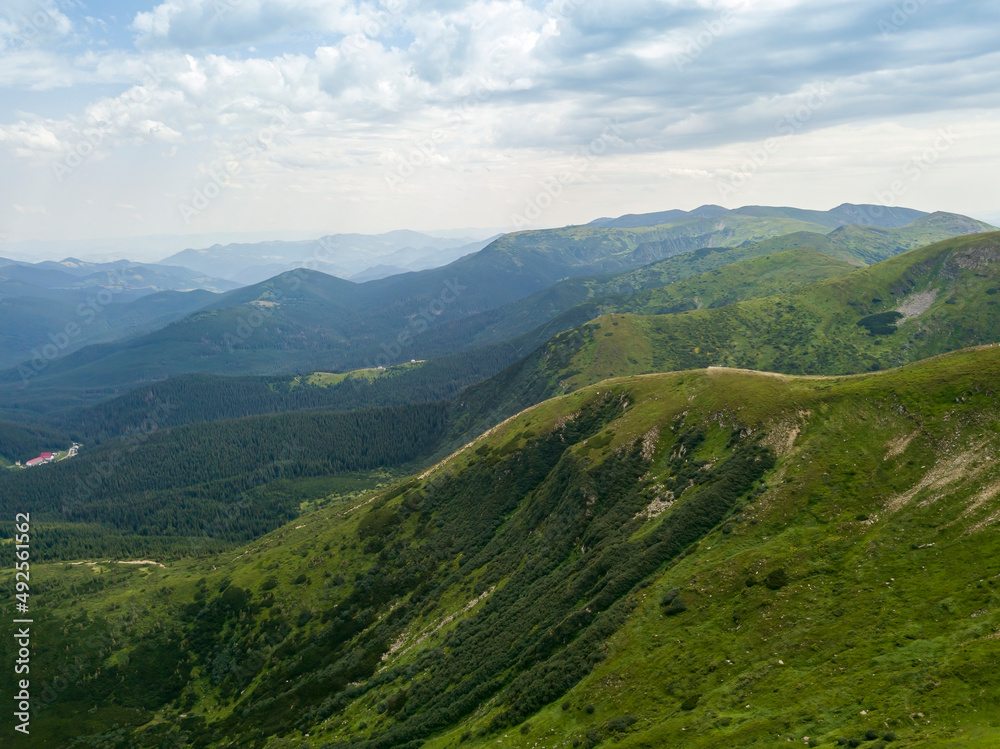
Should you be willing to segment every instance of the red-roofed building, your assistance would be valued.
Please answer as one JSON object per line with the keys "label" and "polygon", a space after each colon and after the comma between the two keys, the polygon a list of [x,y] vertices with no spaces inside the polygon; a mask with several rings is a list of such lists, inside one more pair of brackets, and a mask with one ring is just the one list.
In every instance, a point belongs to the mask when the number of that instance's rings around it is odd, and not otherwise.
{"label": "red-roofed building", "polygon": [[54,453],[47,452],[43,452],[36,458],[26,462],[26,467],[31,467],[54,461]]}

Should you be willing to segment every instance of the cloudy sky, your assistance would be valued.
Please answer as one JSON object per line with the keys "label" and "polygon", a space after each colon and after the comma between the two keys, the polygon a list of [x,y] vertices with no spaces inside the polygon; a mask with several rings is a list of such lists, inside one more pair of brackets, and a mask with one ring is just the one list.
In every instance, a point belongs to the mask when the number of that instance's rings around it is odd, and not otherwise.
{"label": "cloudy sky", "polygon": [[1000,4],[988,0],[388,0],[4,0],[0,20],[0,238],[6,241],[268,230],[360,231],[562,225],[609,215],[716,204],[775,204],[827,209],[842,202],[877,202],[954,211],[1000,222],[995,175],[1000,163]]}

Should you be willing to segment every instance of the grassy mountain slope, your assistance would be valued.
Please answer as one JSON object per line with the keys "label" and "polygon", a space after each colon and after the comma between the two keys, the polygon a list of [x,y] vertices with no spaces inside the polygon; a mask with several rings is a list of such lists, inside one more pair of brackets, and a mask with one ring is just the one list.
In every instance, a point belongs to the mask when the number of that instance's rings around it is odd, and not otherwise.
{"label": "grassy mountain slope", "polygon": [[[720,270],[698,275],[662,288],[635,293],[606,296],[575,307],[542,326],[503,344],[494,344],[412,365],[396,365],[371,376],[375,369],[324,377],[225,377],[202,375],[174,378],[143,387],[112,400],[82,409],[73,409],[54,418],[54,423],[90,444],[113,439],[146,420],[153,404],[170,404],[171,426],[260,414],[305,410],[349,410],[402,403],[454,399],[464,388],[492,376],[561,331],[587,321],[610,309],[648,314],[716,306],[774,293],[851,271],[852,266],[809,250],[795,250],[727,265]],[[744,250],[697,250],[687,265],[677,262],[670,269],[654,266],[640,271],[650,283],[667,282],[672,275],[683,276],[685,271],[709,266]]]}
{"label": "grassy mountain slope", "polygon": [[560,336],[490,380],[469,389],[463,398],[468,420],[489,416],[483,421],[472,421],[470,428],[502,418],[544,398],[613,376],[713,366],[725,366],[807,374],[837,374],[883,369],[973,344],[1000,341],[1000,232],[948,240],[900,255],[875,265],[781,295],[742,302],[726,307],[658,316],[608,315]]}
{"label": "grassy mountain slope", "polygon": [[812,248],[831,256],[859,265],[874,264],[908,250],[914,249],[955,236],[994,231],[995,227],[979,221],[955,214],[937,212],[917,219],[903,226],[891,228],[883,228],[861,225],[844,225],[822,236],[812,232],[793,233],[765,241],[760,246],[770,252],[801,247]]}
{"label": "grassy mountain slope", "polygon": [[[185,373],[283,374],[314,370],[341,371],[448,353],[475,346],[477,341],[459,337],[445,340],[424,335],[428,330],[513,302],[570,276],[623,271],[707,245],[736,245],[795,231],[817,230],[818,225],[783,219],[736,217],[725,221],[627,230],[577,227],[506,235],[483,250],[440,268],[358,284],[302,269],[223,295],[202,310],[155,332],[117,345],[89,348],[48,361],[43,372],[32,374],[34,389],[25,395],[0,386],[0,396],[5,402],[28,395],[36,401],[50,401],[53,391],[83,398],[106,397],[118,390]],[[15,368],[0,373],[0,382],[20,388],[25,373]],[[521,333],[544,321],[537,320]]]}
{"label": "grassy mountain slope", "polygon": [[813,231],[792,233],[737,247],[717,247],[694,250],[632,270],[610,275],[569,278],[513,303],[456,321],[439,325],[425,335],[422,344],[425,355],[432,356],[452,350],[456,341],[471,341],[478,346],[510,340],[531,330],[542,321],[556,322],[559,315],[569,312],[574,324],[561,329],[551,329],[552,334],[582,323],[585,316],[596,310],[616,310],[621,300],[612,298],[595,303],[598,297],[613,296],[660,287],[736,262],[792,249],[813,249],[856,266],[878,262],[908,250],[956,236],[994,230],[990,225],[954,214],[938,213],[921,218],[899,228],[883,229],[871,227],[847,226],[825,235]]}
{"label": "grassy mountain slope", "polygon": [[811,210],[787,207],[747,206],[735,209],[728,209],[715,205],[705,205],[688,212],[676,210],[645,214],[630,214],[613,219],[605,218],[594,220],[588,225],[624,228],[656,225],[700,218],[718,218],[736,216],[771,217],[811,222],[831,229],[850,224],[873,225],[885,228],[902,226],[928,214],[912,209],[866,204],[858,205],[846,203],[828,211]]}
{"label": "grassy mountain slope", "polygon": [[618,379],[546,402],[510,420],[419,478],[317,511],[231,554],[152,565],[35,565],[38,641],[56,646],[38,650],[32,664],[42,676],[36,739],[53,746],[439,747],[672,746],[768,747],[808,738],[816,745],[892,731],[899,747],[992,746],[1000,739],[995,638],[1000,631],[996,523],[1000,518],[1000,474],[991,458],[1000,448],[1000,348],[953,354],[895,371],[844,378],[801,378],[716,369]]}
{"label": "grassy mountain slope", "polygon": [[[622,300],[597,298],[663,286],[730,263],[794,248],[813,248],[856,265],[890,256],[920,243],[989,227],[954,214],[934,214],[895,230],[849,227],[826,236],[813,231],[802,231],[749,244],[747,237],[792,230],[799,225],[782,220],[736,217],[726,229],[703,221],[699,228],[667,226],[628,231],[580,227],[507,236],[485,251],[439,271],[401,276],[361,285],[302,270],[216,298],[206,309],[168,328],[121,345],[87,350],[46,363],[40,374],[28,366],[32,388],[23,391],[23,373],[12,369],[4,377],[16,389],[0,386],[4,399],[56,408],[84,399],[104,398],[137,385],[186,372],[273,373],[318,369],[339,371],[418,358],[446,357],[458,350],[503,344],[510,363],[528,351],[522,344],[532,340],[534,345],[616,307]],[[632,264],[665,255],[674,256],[633,270],[602,276],[582,276],[555,282],[567,274]],[[735,248],[689,249],[709,241],[741,243]],[[460,372],[444,398],[471,381]],[[540,285],[546,288],[513,302],[503,303]],[[493,352],[472,353],[473,359],[495,358]]]}

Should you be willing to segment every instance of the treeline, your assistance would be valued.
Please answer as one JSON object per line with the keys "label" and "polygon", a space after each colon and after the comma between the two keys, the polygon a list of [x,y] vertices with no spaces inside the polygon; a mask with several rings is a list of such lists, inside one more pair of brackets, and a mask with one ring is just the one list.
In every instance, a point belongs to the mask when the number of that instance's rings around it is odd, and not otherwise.
{"label": "treeline", "polygon": [[0,421],[0,456],[12,463],[29,460],[36,457],[43,451],[56,451],[68,448],[70,440],[66,435],[53,428],[38,426],[28,426],[4,421]]}
{"label": "treeline", "polygon": [[431,451],[445,430],[447,415],[446,403],[395,406],[348,413],[295,413],[192,425],[124,438],[67,461],[36,470],[16,472],[0,479],[0,515],[5,521],[16,512],[31,512],[36,529],[44,529],[47,524],[81,524],[79,533],[53,529],[39,538],[38,553],[47,558],[71,558],[86,546],[92,552],[102,548],[96,538],[103,535],[112,547],[163,549],[176,543],[162,539],[202,539],[201,546],[248,541],[294,518],[298,512],[299,496],[267,486],[277,479],[336,474],[402,465]]}
{"label": "treeline", "polygon": [[[287,641],[276,653],[289,667],[272,666],[238,704],[237,719],[206,727],[230,735],[252,726],[268,735],[307,729],[334,715],[367,692],[403,679],[405,684],[378,708],[395,718],[374,731],[331,746],[373,749],[418,745],[432,733],[457,723],[489,701],[501,708],[489,728],[497,731],[517,723],[569,690],[603,658],[604,641],[622,625],[632,604],[630,595],[720,523],[774,464],[773,455],[756,441],[734,439],[727,457],[713,464],[691,457],[703,435],[682,432],[675,443],[667,474],[675,478],[678,506],[646,534],[636,535],[643,523],[636,514],[651,501],[643,477],[650,469],[639,441],[593,467],[567,449],[595,435],[621,413],[628,394],[619,391],[591,404],[560,429],[538,437],[524,432],[499,449],[482,448],[470,467],[432,487],[400,486],[401,501],[374,507],[358,526],[359,540],[378,558],[368,573],[356,579],[350,597],[322,615],[329,624],[306,641]],[[414,662],[376,672],[387,646],[455,588],[466,587],[468,597],[489,594],[476,612],[457,624],[440,649],[425,650]],[[294,704],[298,717],[293,726],[284,717]],[[393,614],[379,618],[377,613],[391,606]],[[244,685],[254,678],[257,670],[244,675]]]}
{"label": "treeline", "polygon": [[191,375],[155,383],[97,405],[52,416],[55,426],[88,445],[100,445],[121,437],[185,425],[261,415],[308,411],[351,411],[414,403],[434,402],[453,399],[467,386],[490,377],[518,358],[520,350],[510,344],[498,344],[429,361],[419,366],[385,370],[376,377],[352,375],[340,383],[329,386],[308,385],[304,376],[299,383],[294,377],[228,377],[216,375]]}

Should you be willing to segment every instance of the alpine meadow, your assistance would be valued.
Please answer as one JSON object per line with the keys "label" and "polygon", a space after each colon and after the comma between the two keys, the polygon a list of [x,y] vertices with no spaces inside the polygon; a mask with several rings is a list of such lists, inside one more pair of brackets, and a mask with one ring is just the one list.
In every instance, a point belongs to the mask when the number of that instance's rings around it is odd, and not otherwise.
{"label": "alpine meadow", "polygon": [[1000,745],[1000,208],[993,185],[1000,162],[999,8],[993,3],[704,0],[342,0],[137,0],[11,0],[0,9],[0,582],[0,747],[65,749],[761,749],[788,746],[900,749],[992,749]]}

